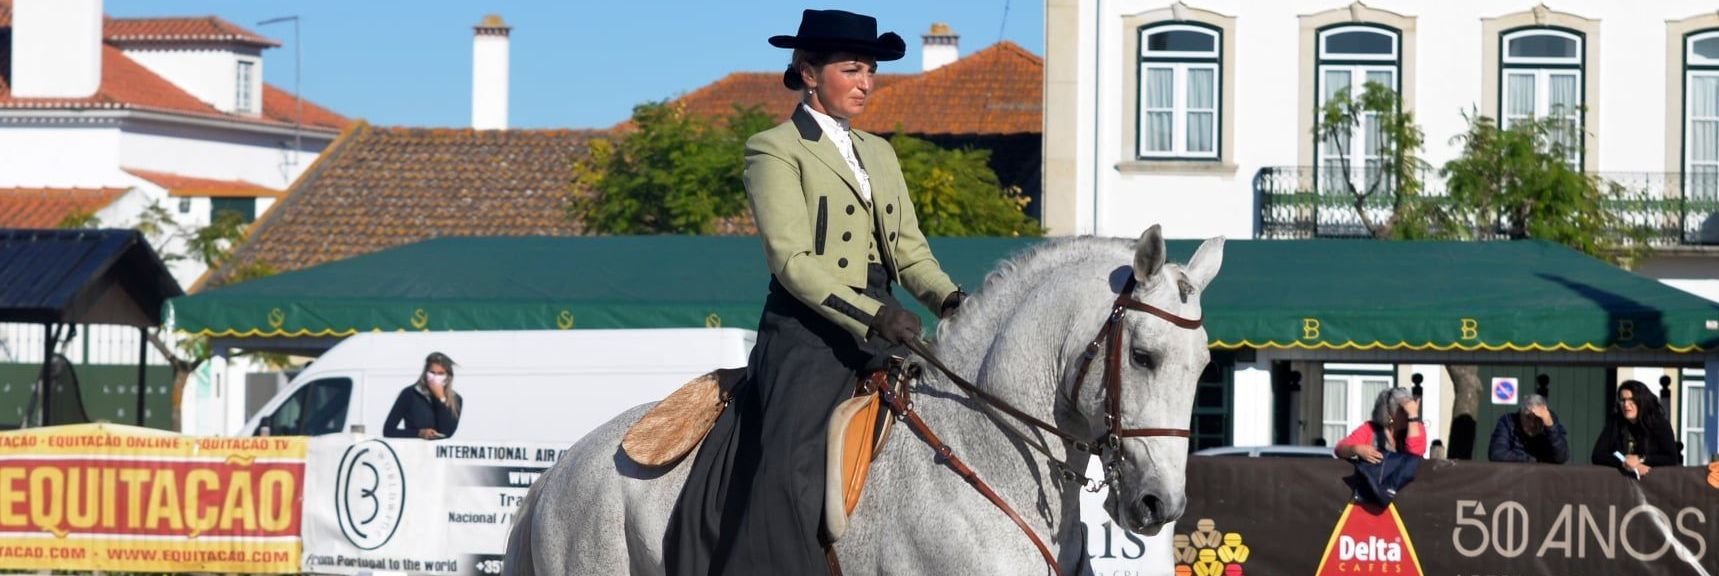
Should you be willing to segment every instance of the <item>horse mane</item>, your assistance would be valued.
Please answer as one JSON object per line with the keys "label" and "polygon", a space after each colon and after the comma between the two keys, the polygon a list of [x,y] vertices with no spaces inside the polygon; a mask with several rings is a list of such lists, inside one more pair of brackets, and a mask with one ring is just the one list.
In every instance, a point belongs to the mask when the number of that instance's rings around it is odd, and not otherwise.
{"label": "horse mane", "polygon": [[[1084,236],[1049,239],[1023,250],[1000,262],[992,272],[988,273],[980,288],[967,299],[956,316],[940,323],[937,330],[937,345],[943,358],[953,366],[977,360],[1008,316],[1019,309],[1022,300],[1034,293],[1033,287],[1048,282],[1055,282],[1057,277],[1050,271],[1098,259],[1127,261],[1133,250],[1135,241],[1131,239]],[[972,366],[959,367],[965,371]]]}

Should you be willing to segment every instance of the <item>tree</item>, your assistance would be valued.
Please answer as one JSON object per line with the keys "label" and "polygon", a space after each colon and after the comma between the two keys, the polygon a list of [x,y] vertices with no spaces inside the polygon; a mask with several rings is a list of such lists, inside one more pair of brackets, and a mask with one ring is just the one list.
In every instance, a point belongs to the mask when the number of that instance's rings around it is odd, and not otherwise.
{"label": "tree", "polygon": [[941,148],[928,141],[898,133],[889,140],[896,152],[922,231],[929,236],[1041,236],[1044,228],[1022,211],[1030,200],[1016,187],[1003,188],[993,170],[989,168],[990,151],[979,149],[952,150]]}
{"label": "tree", "polygon": [[[1418,156],[1425,137],[1410,111],[1402,109],[1399,95],[1381,83],[1367,82],[1360,99],[1352,99],[1347,91],[1340,92],[1327,101],[1316,120],[1314,132],[1321,145],[1334,149],[1338,167],[1335,173],[1320,172],[1321,188],[1345,191],[1350,204],[1371,236],[1376,239],[1404,239],[1427,238],[1439,229],[1448,229],[1449,217],[1435,202],[1422,196],[1424,176],[1431,166]],[[1363,171],[1357,172],[1352,164],[1354,146],[1366,144],[1366,134],[1359,144],[1354,136],[1363,130],[1375,130],[1378,159],[1365,166]]]}
{"label": "tree", "polygon": [[[241,214],[228,210],[219,211],[208,225],[194,228],[178,222],[170,211],[155,201],[140,213],[133,227],[144,235],[164,263],[194,260],[211,270],[218,269],[246,238],[250,225]],[[174,371],[171,392],[171,429],[176,431],[182,429],[182,403],[184,390],[191,374],[212,357],[212,351],[206,338],[197,336],[182,336],[170,344],[159,326],[155,331],[147,333],[148,341],[167,361]],[[231,283],[274,274],[274,269],[265,263],[254,263],[238,269]],[[92,228],[100,225],[100,221],[92,215],[74,214],[61,221],[61,228]],[[284,363],[284,357],[265,357],[264,361],[277,365]]]}
{"label": "tree", "polygon": [[1625,199],[1626,190],[1597,176],[1581,172],[1571,164],[1581,140],[1567,120],[1552,117],[1514,121],[1509,129],[1501,129],[1493,118],[1468,114],[1469,130],[1453,140],[1463,144],[1462,155],[1446,163],[1442,171],[1453,205],[1464,211],[1466,219],[1474,223],[1475,236],[1517,239],[1539,238],[1557,242],[1587,254],[1617,262],[1627,260],[1644,242],[1638,231],[1627,226],[1606,204]]}
{"label": "tree", "polygon": [[682,105],[670,103],[648,103],[633,108],[633,130],[611,139],[596,139],[590,145],[587,155],[575,162],[570,216],[583,223],[587,231],[606,234],[712,234],[721,220],[739,216],[748,209],[742,181],[744,144],[749,135],[771,127],[773,121],[756,108],[738,109],[719,121],[687,113]]}
{"label": "tree", "polygon": [[[748,215],[749,207],[743,183],[745,141],[751,135],[772,127],[773,121],[755,108],[735,108],[731,114],[713,119],[689,113],[676,103],[648,103],[634,108],[632,129],[612,138],[593,141],[586,156],[575,162],[569,216],[582,222],[587,232],[605,234],[713,234],[725,223]],[[988,164],[989,150],[945,150],[928,141],[899,134],[891,138],[923,230],[930,235],[964,236],[981,235],[1041,235],[1043,227],[1022,212],[1027,201],[1016,188],[1003,188]]]}
{"label": "tree", "polygon": [[[1339,179],[1360,219],[1375,239],[1441,238],[1445,239],[1538,238],[1558,242],[1587,254],[1613,261],[1627,260],[1643,244],[1640,232],[1624,227],[1607,205],[1625,198],[1623,188],[1578,170],[1569,163],[1582,139],[1569,120],[1556,117],[1515,121],[1506,130],[1490,117],[1467,113],[1468,130],[1452,140],[1462,144],[1461,154],[1441,167],[1448,194],[1443,197],[1422,194],[1427,164],[1417,158],[1424,138],[1411,113],[1402,109],[1399,96],[1381,84],[1369,83],[1358,102],[1341,93],[1323,106],[1314,135],[1340,152],[1342,175],[1355,175],[1348,163],[1351,135],[1372,119],[1380,134],[1382,161],[1368,168],[1365,186],[1356,186],[1352,176]],[[1474,451],[1481,386],[1476,365],[1447,365],[1453,383],[1454,397],[1449,453],[1452,458],[1471,458]]]}

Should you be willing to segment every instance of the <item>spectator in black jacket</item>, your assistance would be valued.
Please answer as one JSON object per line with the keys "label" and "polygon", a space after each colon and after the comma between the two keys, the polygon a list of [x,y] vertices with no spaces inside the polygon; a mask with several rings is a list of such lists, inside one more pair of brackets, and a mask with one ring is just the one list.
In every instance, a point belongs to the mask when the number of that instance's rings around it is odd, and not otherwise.
{"label": "spectator in black jacket", "polygon": [[1591,459],[1594,465],[1618,467],[1628,474],[1645,477],[1654,466],[1676,466],[1682,463],[1681,444],[1676,441],[1668,420],[1656,397],[1646,385],[1638,381],[1630,380],[1623,383],[1618,390],[1617,402],[1594,446]]}
{"label": "spectator in black jacket", "polygon": [[463,400],[454,390],[454,362],[444,354],[435,351],[426,358],[424,370],[419,376],[417,382],[401,391],[382,426],[385,437],[415,437],[431,440],[452,437],[458,426]]}
{"label": "spectator in black jacket", "polygon": [[1536,394],[1528,397],[1520,411],[1502,415],[1497,421],[1490,440],[1489,459],[1495,462],[1518,462],[1562,464],[1567,462],[1569,455],[1566,430],[1558,420],[1556,414],[1549,410],[1544,396]]}

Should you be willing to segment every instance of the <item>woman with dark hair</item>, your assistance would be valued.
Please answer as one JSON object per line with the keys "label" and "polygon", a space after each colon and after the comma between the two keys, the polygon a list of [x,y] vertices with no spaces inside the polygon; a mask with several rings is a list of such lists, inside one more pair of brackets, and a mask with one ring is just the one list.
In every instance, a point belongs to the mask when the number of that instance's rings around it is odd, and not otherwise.
{"label": "woman with dark hair", "polygon": [[744,180],[772,277],[747,375],[730,405],[703,440],[671,519],[663,551],[670,575],[743,574],[824,574],[830,570],[821,538],[828,418],[841,401],[851,396],[856,380],[921,335],[921,320],[891,295],[891,285],[898,282],[926,307],[948,316],[964,297],[934,259],[919,226],[895,152],[885,139],[852,128],[849,122],[866,108],[878,62],[902,58],[906,44],[894,33],[877,34],[875,18],[837,10],[805,10],[796,35],[771,37],[770,44],[794,51],[783,77],[784,86],[802,95],[789,121],[751,137],[746,144]]}
{"label": "woman with dark hair", "polygon": [[454,362],[445,354],[434,352],[426,357],[424,369],[419,375],[417,381],[400,392],[383,425],[383,433],[385,437],[407,438],[414,437],[430,440],[446,438],[455,434],[464,400],[454,391]]}
{"label": "woman with dark hair", "polygon": [[1624,472],[1639,477],[1647,475],[1654,466],[1676,466],[1682,463],[1681,446],[1676,440],[1668,420],[1657,398],[1645,384],[1635,380],[1622,382],[1617,392],[1617,400],[1593,448],[1590,461],[1595,465],[1617,467]]}

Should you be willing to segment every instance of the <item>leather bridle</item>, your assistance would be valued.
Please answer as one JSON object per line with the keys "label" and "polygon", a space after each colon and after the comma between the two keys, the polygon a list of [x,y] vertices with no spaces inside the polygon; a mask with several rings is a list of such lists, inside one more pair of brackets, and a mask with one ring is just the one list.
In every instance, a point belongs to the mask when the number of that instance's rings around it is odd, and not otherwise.
{"label": "leather bridle", "polygon": [[[1123,321],[1126,311],[1133,310],[1153,315],[1183,329],[1195,330],[1203,326],[1203,319],[1189,319],[1133,298],[1137,282],[1130,273],[1101,330],[1085,348],[1070,400],[1078,403],[1080,390],[1095,357],[1102,351],[1106,356],[1101,379],[1106,392],[1105,405],[1106,433],[1095,441],[1087,441],[1076,435],[1028,414],[966,380],[943,364],[921,340],[909,342],[908,347],[978,400],[1018,420],[1064,440],[1076,449],[1100,457],[1104,472],[1103,481],[1095,483],[1065,463],[1045,454],[1063,480],[1080,485],[1093,493],[1108,485],[1114,491],[1124,457],[1121,448],[1121,439],[1148,437],[1190,437],[1190,430],[1185,428],[1125,428],[1122,423],[1121,366]],[[1055,573],[1062,575],[1060,567],[1044,542],[1015,511],[949,449],[914,412],[910,403],[886,386],[881,389],[885,403],[923,437],[942,461],[1005,513],[1028,535]],[[1002,428],[1010,433],[1020,437],[1011,427]]]}

